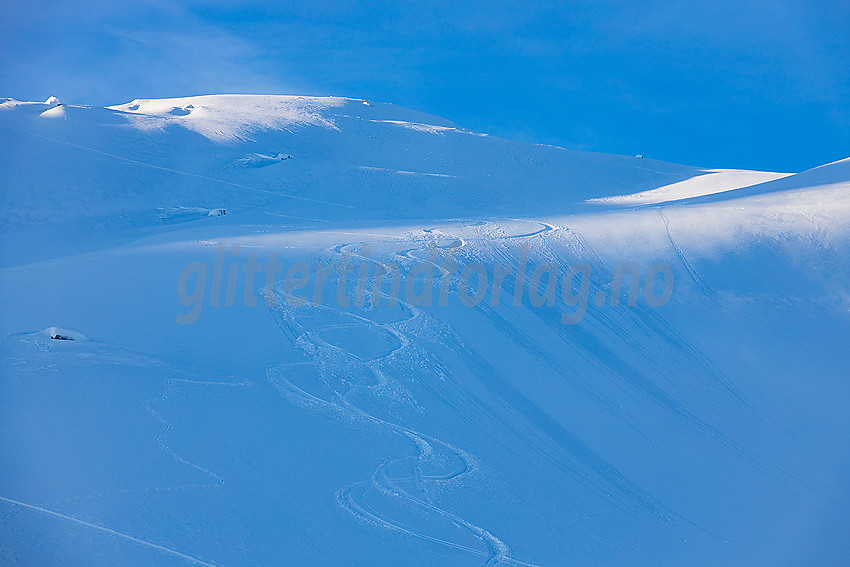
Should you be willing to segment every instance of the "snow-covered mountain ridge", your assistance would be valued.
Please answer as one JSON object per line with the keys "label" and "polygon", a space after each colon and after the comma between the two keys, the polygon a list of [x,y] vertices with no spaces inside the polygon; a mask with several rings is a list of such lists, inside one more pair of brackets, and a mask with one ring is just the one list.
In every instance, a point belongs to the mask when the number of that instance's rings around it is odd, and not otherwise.
{"label": "snow-covered mountain ridge", "polygon": [[[50,103],[21,103],[7,98],[0,106],[0,117],[10,144],[28,149],[5,166],[7,182],[32,189],[33,193],[11,192],[5,198],[44,199],[66,212],[89,191],[100,191],[98,201],[125,210],[150,206],[156,197],[162,205],[175,204],[178,199],[210,202],[225,197],[248,206],[283,194],[329,201],[359,208],[362,216],[416,215],[420,205],[457,213],[472,205],[483,211],[549,208],[559,213],[587,199],[637,193],[716,172],[643,159],[569,151],[553,147],[516,143],[463,130],[440,118],[394,106],[350,99],[280,96],[220,95],[157,100],[140,100],[106,108]],[[7,220],[42,220],[52,209],[28,207],[18,201],[4,203]],[[245,156],[291,154],[295,160],[284,168],[244,167]],[[750,173],[744,182],[748,185],[775,178],[775,174]],[[37,166],[43,178],[38,185],[29,176]],[[102,212],[97,209],[78,212],[88,217]],[[71,162],[56,161],[67,154],[74,155]],[[740,186],[735,178],[719,185]],[[111,190],[120,184],[120,202]],[[391,196],[392,211],[383,207]],[[527,199],[530,190],[538,199]]]}

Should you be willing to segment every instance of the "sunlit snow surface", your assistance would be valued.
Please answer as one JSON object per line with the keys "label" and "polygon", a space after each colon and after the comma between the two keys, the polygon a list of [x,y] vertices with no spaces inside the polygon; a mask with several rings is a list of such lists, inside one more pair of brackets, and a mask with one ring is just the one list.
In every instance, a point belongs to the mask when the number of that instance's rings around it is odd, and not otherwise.
{"label": "sunlit snow surface", "polygon": [[[0,100],[0,298],[0,565],[844,565],[850,555],[850,355],[850,160],[795,174],[706,170],[654,161],[523,144],[470,132],[439,118],[394,106],[344,98],[210,96],[133,102],[106,108]],[[340,307],[331,275],[321,305],[291,307],[275,287],[275,306],[264,305],[261,276],[254,283],[257,307],[205,304],[193,325],[178,325],[177,277],[191,261],[213,265],[218,243],[283,262],[399,264],[405,269],[449,249],[459,262],[514,263],[527,250],[533,264],[589,262],[595,271],[586,316],[576,325],[561,324],[562,299],[555,307],[512,306],[513,281],[508,279],[499,305],[461,306],[453,279],[447,306]],[[673,297],[664,307],[596,305],[594,292],[608,292],[615,263],[633,261],[644,267],[665,260],[675,272]]]}

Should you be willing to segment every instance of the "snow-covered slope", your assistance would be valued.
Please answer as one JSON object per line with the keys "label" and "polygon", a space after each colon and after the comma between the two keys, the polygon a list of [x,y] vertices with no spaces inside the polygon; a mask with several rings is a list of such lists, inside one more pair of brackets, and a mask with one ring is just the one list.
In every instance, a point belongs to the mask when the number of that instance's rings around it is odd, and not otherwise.
{"label": "snow-covered slope", "polygon": [[[850,423],[847,349],[850,332],[850,171],[847,160],[798,174],[706,170],[640,158],[583,153],[489,137],[415,111],[356,99],[241,95],[135,101],[107,108],[2,100],[0,107],[0,240],[0,534],[0,564],[47,565],[621,565],[842,565],[850,551]],[[457,274],[436,279],[435,298],[445,283],[447,305],[422,305],[405,297],[397,305],[357,306],[373,296],[331,270],[315,304],[293,305],[281,280],[265,296],[263,273],[248,286],[243,261],[255,254],[259,261],[362,266],[372,278],[379,266],[416,270],[451,255],[462,266],[479,261],[492,284],[497,264],[567,267],[590,263],[584,318],[568,326],[561,316],[578,308],[559,295],[550,304],[512,303],[517,286],[534,287],[532,271],[504,278],[501,299],[465,307]],[[616,263],[634,262],[643,273],[660,260],[673,269],[671,301],[654,308],[641,296],[636,305],[610,303]],[[182,302],[180,276],[193,262],[208,266],[204,302]],[[212,299],[217,252],[222,250],[222,290],[239,289],[233,302]],[[177,322],[197,305],[192,325]]]}
{"label": "snow-covered slope", "polygon": [[[152,101],[140,100],[106,109],[50,103],[22,103],[7,99],[0,106],[0,126],[9,149],[0,156],[4,182],[12,189],[1,195],[3,224],[62,224],[67,218],[86,219],[99,228],[152,225],[174,216],[170,211],[187,207],[217,208],[227,204],[233,212],[273,202],[298,216],[361,220],[469,214],[472,210],[487,214],[562,213],[584,200],[652,189],[683,181],[705,172],[698,169],[634,158],[573,152],[557,148],[515,143],[459,129],[443,119],[390,105],[351,99],[271,96],[206,96]],[[753,174],[752,182],[766,179],[763,174]]]}

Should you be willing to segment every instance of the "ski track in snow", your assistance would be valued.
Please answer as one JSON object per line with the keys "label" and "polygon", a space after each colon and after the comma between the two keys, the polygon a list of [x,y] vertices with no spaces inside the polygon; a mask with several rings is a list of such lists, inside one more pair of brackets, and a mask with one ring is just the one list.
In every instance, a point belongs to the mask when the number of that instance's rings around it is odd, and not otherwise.
{"label": "ski track in snow", "polygon": [[[489,531],[414,494],[401,484],[412,482],[419,489],[427,483],[450,483],[475,472],[478,467],[476,459],[462,449],[413,429],[386,420],[366,412],[348,399],[353,391],[386,386],[390,379],[380,369],[381,362],[414,349],[401,327],[406,323],[423,316],[422,311],[399,298],[399,303],[408,310],[407,319],[381,324],[336,307],[321,305],[320,309],[342,313],[366,327],[378,327],[394,336],[399,344],[389,351],[363,362],[358,355],[320,339],[320,331],[341,326],[326,325],[309,332],[298,324],[294,315],[284,311],[282,298],[278,298],[278,307],[271,310],[283,333],[296,342],[318,367],[329,373],[334,373],[334,356],[324,355],[329,352],[340,355],[347,364],[338,369],[345,373],[349,371],[351,362],[356,361],[378,380],[377,385],[355,385],[347,392],[333,391],[331,400],[324,400],[305,391],[284,377],[287,363],[271,368],[267,374],[270,381],[284,396],[302,407],[332,413],[354,422],[370,423],[387,429],[409,439],[416,448],[415,454],[384,460],[377,468],[371,480],[352,483],[339,489],[336,494],[338,504],[356,517],[368,523],[399,533],[486,558],[484,565],[534,565],[513,558],[509,547]],[[434,514],[471,533],[486,546],[487,552],[437,537],[407,526],[376,511],[364,501],[364,493],[372,489],[391,499]],[[440,474],[422,474],[421,465],[433,464],[435,455],[447,456],[458,465]],[[399,477],[390,474],[389,469],[412,459],[416,464],[416,474]],[[425,249],[420,247],[398,252],[401,257],[419,261],[411,252]],[[335,246],[330,251],[338,255],[346,254],[350,243]],[[459,248],[467,243],[456,236],[451,246]],[[385,266],[373,258],[352,254],[360,259]],[[381,292],[382,297],[389,299],[389,295]]]}
{"label": "ski track in snow", "polygon": [[[351,370],[350,361],[355,360],[369,368],[371,375],[378,378],[378,384],[353,386],[346,393],[335,389],[329,401],[306,392],[284,377],[286,364],[269,369],[268,377],[278,390],[292,402],[315,411],[331,412],[353,421],[378,424],[410,439],[418,449],[414,458],[419,463],[426,461],[429,454],[442,447],[465,466],[438,476],[392,477],[387,470],[411,457],[406,456],[380,464],[371,481],[360,481],[338,489],[337,498],[341,505],[357,517],[384,528],[450,547],[481,554],[457,543],[447,541],[410,528],[377,512],[364,502],[363,494],[372,489],[435,513],[468,530],[485,543],[489,551],[487,564],[525,564],[510,557],[510,549],[486,530],[413,495],[398,483],[415,479],[420,483],[453,480],[472,473],[475,461],[470,455],[444,442],[365,412],[348,399],[353,390],[384,387],[389,379],[380,370],[380,362],[407,354],[415,357],[414,348],[402,328],[415,319],[425,319],[423,312],[410,304],[399,300],[409,313],[405,320],[381,324],[332,306],[318,305],[318,309],[343,313],[366,327],[379,327],[398,338],[398,346],[368,361],[359,361],[359,357],[321,339],[321,331],[338,325],[327,325],[309,331],[297,323],[297,308],[288,311],[279,297],[278,307],[272,311],[281,330],[292,340],[325,372],[345,374]],[[514,438],[603,498],[633,515],[635,506],[642,508],[664,524],[670,524],[675,517],[690,523],[665,507],[632,483],[527,398],[451,329],[440,327],[440,333],[447,347],[470,369],[499,405],[500,411],[489,408],[458,383],[453,384],[460,398],[480,411],[493,427]],[[463,238],[431,229],[427,233],[453,240],[449,245],[441,246],[435,240],[416,239],[419,246],[399,250],[394,254],[403,261],[428,262],[446,275],[447,271],[429,255],[436,246],[458,252],[469,242]],[[536,220],[540,228],[530,232],[500,236],[506,242],[526,239],[535,241],[563,229]],[[498,321],[497,328],[512,338],[522,337],[521,333],[483,302],[479,309],[491,322]],[[378,260],[350,252],[355,243],[344,243],[330,248],[328,252],[357,258],[387,267]],[[595,402],[627,419],[598,394],[594,394],[587,384],[583,384],[585,390]],[[452,408],[456,407],[447,397],[453,394],[429,388],[429,392]],[[525,433],[518,432],[509,419],[518,419]],[[533,341],[527,338],[518,342],[532,350]],[[686,416],[671,403],[667,407],[680,416]],[[481,240],[492,242],[494,234],[482,235]],[[413,253],[430,252],[425,260]],[[441,325],[429,318],[426,324]],[[635,429],[638,425],[632,420],[629,425]],[[480,431],[482,426],[470,424]],[[382,297],[390,297],[381,290]]]}
{"label": "ski track in snow", "polygon": [[[463,417],[474,429],[494,428],[517,440],[613,505],[636,518],[641,508],[663,526],[672,526],[681,521],[725,541],[725,537],[713,533],[673,511],[642,490],[531,401],[450,328],[403,301],[398,302],[409,312],[405,320],[381,324],[339,308],[321,305],[315,308],[341,313],[368,329],[380,329],[398,338],[398,346],[366,361],[320,338],[322,330],[352,326],[335,324],[308,330],[298,324],[296,310],[272,309],[280,329],[308,355],[323,373],[345,375],[352,369],[351,363],[365,365],[378,384],[355,384],[342,391],[323,381],[332,394],[328,400],[311,395],[285,378],[285,364],[272,368],[267,375],[276,388],[292,402],[315,411],[334,413],[351,421],[378,424],[412,440],[417,449],[415,455],[386,460],[379,465],[371,481],[359,481],[343,487],[336,493],[340,505],[362,520],[413,537],[479,555],[484,552],[416,530],[373,509],[363,499],[370,489],[443,517],[478,537],[489,549],[487,564],[525,564],[510,557],[510,549],[486,530],[412,494],[399,483],[415,481],[420,486],[430,482],[447,482],[471,474],[476,467],[474,457],[444,442],[368,413],[350,400],[352,392],[384,388],[390,380],[380,369],[382,362],[412,356],[432,365],[434,374],[442,372],[439,362],[417,351],[404,331],[414,319],[439,330],[442,343],[470,369],[498,404],[498,412],[454,381],[444,389],[426,388],[431,394],[451,408],[462,402],[477,414]],[[535,310],[531,314],[589,362],[619,380],[619,388],[631,398],[648,400],[663,409],[670,416],[775,479],[785,476],[784,471],[770,465],[692,413],[613,351],[592,330],[568,328],[559,322],[559,310]],[[508,243],[529,242],[533,250],[564,266],[581,257],[598,259],[580,236],[567,228],[528,219],[502,219],[517,222],[536,222],[540,228],[518,234],[506,234],[504,225],[488,222],[472,226],[497,260],[514,264]],[[549,362],[548,368],[580,389],[588,398],[644,437],[635,418],[609,402],[584,379],[553,363],[555,357],[484,301],[476,308],[496,329],[535,358]],[[705,385],[711,391],[719,385],[721,394],[730,397],[743,413],[755,411],[751,404],[656,313],[648,322],[626,310],[626,323],[640,330],[648,324],[665,339],[661,347],[688,356],[686,362],[702,369],[713,381]],[[403,247],[393,254],[403,262],[428,262],[445,276],[447,272],[431,255],[436,247],[458,252],[466,250],[469,239],[432,229],[425,229],[431,239],[412,238],[419,246]],[[409,459],[425,464],[429,455],[442,450],[464,465],[440,475],[391,476],[389,470]],[[352,252],[355,243],[345,243],[331,247],[327,252],[374,263],[390,270],[378,260]],[[617,338],[637,334],[598,310],[593,312]],[[625,341],[639,358],[654,366],[653,354],[634,341]],[[506,283],[503,294],[513,297],[514,288]],[[436,238],[450,238],[451,244],[440,245]],[[456,280],[447,289],[457,294]],[[469,251],[466,260],[480,259]],[[529,286],[530,274],[526,273],[524,286]],[[381,290],[382,299],[390,297]]]}
{"label": "ski track in snow", "polygon": [[210,567],[218,567],[217,565],[178,551],[171,548],[148,541],[120,532],[104,526],[39,506],[0,496],[0,500],[7,503],[57,518],[134,543],[184,560],[188,563]]}
{"label": "ski track in snow", "polygon": [[[102,492],[59,499],[55,502],[73,502],[93,498],[100,498],[120,494],[135,494],[149,492],[158,492],[174,490],[198,490],[223,487],[225,483],[221,476],[210,470],[181,456],[166,444],[165,438],[173,429],[170,423],[151,407],[150,401],[145,401],[143,405],[152,416],[164,426],[164,430],[156,437],[156,443],[178,462],[212,477],[216,482],[205,484],[190,484],[160,487],[149,487]],[[0,500],[22,508],[39,512],[117,537],[185,560],[190,563],[212,567],[219,567],[214,564],[161,545],[132,536],[95,523],[82,520],[73,516],[43,507],[0,496]],[[251,383],[247,381],[237,382],[207,381],[179,378],[166,379],[166,387],[158,401],[165,401],[174,383],[181,383],[204,387],[247,387]],[[13,510],[3,518],[10,518],[17,511]]]}
{"label": "ski track in snow", "polygon": [[[154,418],[164,426],[164,430],[156,437],[156,442],[170,455],[178,462],[190,467],[211,477],[215,480],[215,484],[204,484],[188,485],[180,488],[196,488],[201,489],[206,488],[221,487],[225,484],[223,478],[214,472],[202,466],[188,460],[178,454],[165,443],[165,438],[172,430],[172,425],[155,410],[151,406],[151,401],[145,401],[144,405]],[[157,402],[162,402],[166,401],[174,383],[182,383],[200,386],[213,386],[246,387],[251,383],[246,381],[240,382],[199,381],[175,378],[166,379],[166,387]]]}
{"label": "ski track in snow", "polygon": [[[666,523],[670,521],[670,512],[634,486],[577,439],[569,434],[499,375],[498,371],[487,363],[469,346],[450,330],[441,329],[443,335],[451,337],[448,347],[472,370],[506,413],[512,414],[516,411],[500,392],[508,391],[512,400],[518,400],[526,417],[532,416],[532,424],[524,424],[531,439],[517,433],[506,419],[475,399],[467,392],[465,397],[487,414],[501,431],[515,437],[544,458],[605,498],[615,502],[620,500],[620,507],[629,510],[628,500],[636,501]],[[398,479],[389,479],[387,475],[379,476],[377,472],[371,483],[359,482],[342,488],[336,495],[343,506],[360,518],[388,529],[457,548],[456,544],[447,544],[442,540],[407,528],[376,513],[362,502],[362,493],[371,485],[380,490],[444,515],[454,523],[464,526],[486,543],[491,552],[486,565],[514,563],[508,547],[485,530],[417,498],[397,485]],[[346,401],[344,396],[334,396],[342,402],[321,400],[288,383],[289,393],[302,397],[301,404],[314,409],[332,407],[358,421],[372,421],[411,438],[419,449],[423,443],[434,450],[421,433],[415,432],[368,414]],[[571,456],[586,464],[590,461],[592,470],[609,483],[608,489],[577,469],[558,453],[565,449]],[[303,342],[305,338],[314,345],[321,343],[324,348],[336,348],[315,337],[316,333],[296,330],[297,323],[289,322],[285,326],[287,335]],[[421,246],[403,249],[395,253],[398,258],[419,262],[424,261],[436,266],[445,276],[446,270],[434,261],[417,257],[412,253],[429,249]],[[534,232],[502,236],[504,240],[532,238],[557,229],[548,223],[538,222],[540,228]],[[409,342],[397,328],[399,323],[382,325],[398,337],[402,345],[380,358],[386,358],[403,349]],[[467,242],[458,236],[439,234],[453,239],[453,244],[443,248],[461,249]],[[399,300],[411,313],[408,321],[422,316],[422,312],[409,304]],[[344,250],[354,244],[346,243],[330,248],[334,254],[351,254]],[[326,364],[328,358],[312,354],[317,364]],[[377,260],[352,253],[362,260],[381,264]],[[459,473],[452,473],[448,478],[455,478],[468,472],[464,470]],[[552,439],[559,448],[547,448]],[[342,311],[335,308],[322,305],[322,309]],[[369,319],[356,317],[373,326]],[[420,451],[416,457],[421,460],[424,454]],[[549,441],[540,437],[541,432]]]}

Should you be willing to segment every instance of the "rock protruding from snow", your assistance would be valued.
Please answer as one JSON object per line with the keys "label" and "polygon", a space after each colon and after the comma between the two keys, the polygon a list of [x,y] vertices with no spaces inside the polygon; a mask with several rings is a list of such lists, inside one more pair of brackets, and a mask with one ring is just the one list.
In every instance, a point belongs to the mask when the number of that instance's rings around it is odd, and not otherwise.
{"label": "rock protruding from snow", "polygon": [[40,332],[40,334],[45,335],[51,339],[58,340],[71,340],[84,341],[88,340],[88,337],[82,333],[74,329],[55,327],[49,327]]}

